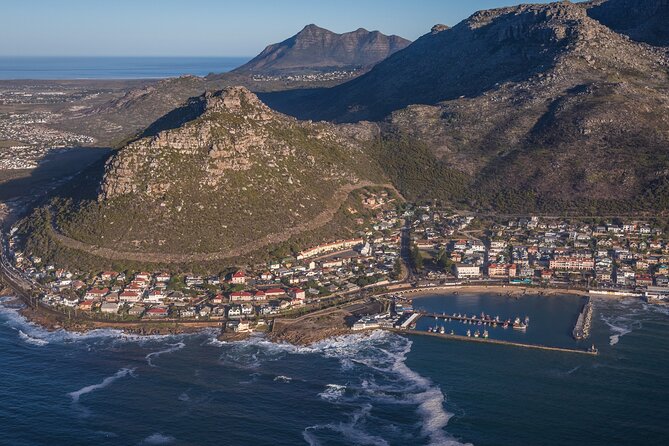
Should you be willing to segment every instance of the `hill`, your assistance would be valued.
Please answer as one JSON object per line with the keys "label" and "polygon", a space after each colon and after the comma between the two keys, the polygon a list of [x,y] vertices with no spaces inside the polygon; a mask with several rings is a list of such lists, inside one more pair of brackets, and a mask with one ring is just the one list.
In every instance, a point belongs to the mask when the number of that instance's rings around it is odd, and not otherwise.
{"label": "hill", "polygon": [[594,2],[588,12],[589,15],[617,32],[624,34],[635,40],[657,46],[669,46],[669,1],[665,0],[610,0]]}
{"label": "hill", "polygon": [[[128,144],[106,162],[101,180],[87,184],[80,179],[73,194],[51,205],[52,222],[44,222],[45,209],[27,221],[31,247],[48,257],[56,244],[107,259],[157,263],[182,263],[228,259],[273,246],[322,227],[334,235],[341,228],[332,220],[350,193],[358,189],[387,182],[383,172],[365,150],[375,138],[374,127],[366,125],[336,126],[325,123],[301,122],[270,110],[244,87],[231,87],[215,93],[208,93],[189,103],[190,116],[176,127],[165,126],[162,130]],[[89,193],[97,187],[96,197]],[[38,241],[36,236],[50,239]]]}
{"label": "hill", "polygon": [[437,28],[357,79],[327,90],[261,94],[261,98],[270,106],[303,119],[326,119],[347,123],[367,119],[383,122],[385,144],[381,158],[399,188],[411,198],[445,198],[473,207],[512,211],[612,210],[667,207],[666,190],[669,149],[669,88],[666,51],[633,41],[592,18],[589,8],[606,6],[560,2],[546,5],[526,5],[478,12],[451,29]]}
{"label": "hill", "polygon": [[291,74],[315,73],[333,70],[352,70],[369,67],[375,64],[409,45],[411,42],[398,36],[388,36],[376,31],[371,32],[361,28],[352,32],[338,34],[311,24],[302,29],[299,33],[279,43],[268,46],[256,57],[234,71],[238,73]]}

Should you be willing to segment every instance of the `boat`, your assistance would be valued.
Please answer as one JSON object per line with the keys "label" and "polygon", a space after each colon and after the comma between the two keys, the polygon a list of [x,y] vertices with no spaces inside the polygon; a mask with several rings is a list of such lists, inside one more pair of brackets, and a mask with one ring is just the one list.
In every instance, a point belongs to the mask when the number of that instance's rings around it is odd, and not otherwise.
{"label": "boat", "polygon": [[428,327],[427,331],[430,333],[434,332],[433,331],[433,328],[432,327]]}
{"label": "boat", "polygon": [[592,345],[588,350],[588,352],[596,354],[598,354],[598,350],[593,343]]}
{"label": "boat", "polygon": [[450,335],[454,335],[455,334],[453,330],[451,330],[450,333]]}
{"label": "boat", "polygon": [[471,337],[471,330],[467,330],[466,335],[468,336],[466,337]]}
{"label": "boat", "polygon": [[483,334],[483,338],[486,339],[488,339],[489,335],[488,331],[486,330],[484,330]]}
{"label": "boat", "polygon": [[527,329],[527,325],[521,321],[519,317],[516,317],[513,324],[513,329],[517,330],[524,331]]}
{"label": "boat", "polygon": [[477,338],[480,336],[480,332],[478,330],[474,333],[474,337]]}
{"label": "boat", "polygon": [[443,325],[440,329],[440,334],[445,334],[445,328]]}

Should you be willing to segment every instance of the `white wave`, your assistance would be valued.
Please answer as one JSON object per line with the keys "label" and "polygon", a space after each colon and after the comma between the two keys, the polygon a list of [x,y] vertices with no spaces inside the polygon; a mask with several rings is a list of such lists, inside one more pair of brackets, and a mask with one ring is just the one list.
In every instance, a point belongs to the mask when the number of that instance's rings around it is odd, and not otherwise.
{"label": "white wave", "polygon": [[372,435],[364,431],[364,423],[372,408],[372,405],[365,405],[359,410],[353,413],[348,422],[344,423],[333,423],[311,426],[307,428],[303,431],[303,437],[308,444],[312,446],[317,446],[321,444],[315,434],[315,431],[322,430],[329,430],[338,433],[346,440],[356,445],[381,446],[388,446],[389,444],[386,440],[378,436]]}
{"label": "white wave", "polygon": [[150,367],[156,367],[152,360],[164,354],[167,354],[175,352],[185,347],[185,343],[179,342],[175,344],[169,344],[169,347],[163,350],[152,352],[146,355],[145,358]]}
{"label": "white wave", "polygon": [[77,404],[82,396],[89,393],[108,387],[116,381],[124,377],[128,376],[132,376],[135,369],[133,368],[122,368],[113,375],[108,377],[104,378],[100,383],[87,386],[75,391],[68,394],[72,399],[73,403]]}
{"label": "white wave", "polygon": [[327,401],[333,402],[340,400],[343,396],[345,392],[347,387],[345,385],[331,384],[327,384],[327,385],[324,391],[318,394],[319,397]]}
{"label": "white wave", "polygon": [[143,439],[142,444],[149,445],[161,445],[170,444],[174,442],[175,438],[171,436],[160,433],[155,433]]}
{"label": "white wave", "polygon": [[275,377],[274,380],[275,381],[283,383],[290,383],[292,380],[292,378],[287,376],[280,375]]}
{"label": "white wave", "polygon": [[608,316],[602,315],[601,319],[610,329],[612,333],[609,337],[611,347],[612,346],[617,345],[622,337],[632,332],[634,328],[641,328],[641,321],[629,316]]}
{"label": "white wave", "polygon": [[44,346],[49,344],[50,343],[46,340],[30,336],[19,329],[18,331],[19,335],[20,338],[25,342],[32,345],[39,346]]}

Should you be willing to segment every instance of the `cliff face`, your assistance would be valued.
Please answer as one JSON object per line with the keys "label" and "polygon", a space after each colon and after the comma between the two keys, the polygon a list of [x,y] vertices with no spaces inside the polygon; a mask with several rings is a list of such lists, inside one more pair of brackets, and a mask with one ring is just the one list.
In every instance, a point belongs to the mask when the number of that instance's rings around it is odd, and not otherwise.
{"label": "cliff face", "polygon": [[308,25],[296,35],[280,43],[274,44],[269,46],[255,58],[235,71],[240,72],[262,73],[266,74],[315,72],[334,69],[351,69],[371,66],[409,45],[409,41],[397,36],[387,36],[377,31],[370,32],[361,28],[352,32],[341,34],[337,34],[314,25]]}
{"label": "cliff face", "polygon": [[331,124],[302,122],[272,111],[244,87],[232,87],[199,97],[199,117],[191,116],[187,122],[133,142],[123,148],[107,162],[97,202],[82,204],[61,227],[65,234],[81,241],[119,250],[175,253],[208,252],[232,249],[243,244],[308,222],[328,207],[339,190],[366,182],[384,182],[382,171],[368,154],[367,147],[376,136],[374,126],[362,125],[339,127]]}

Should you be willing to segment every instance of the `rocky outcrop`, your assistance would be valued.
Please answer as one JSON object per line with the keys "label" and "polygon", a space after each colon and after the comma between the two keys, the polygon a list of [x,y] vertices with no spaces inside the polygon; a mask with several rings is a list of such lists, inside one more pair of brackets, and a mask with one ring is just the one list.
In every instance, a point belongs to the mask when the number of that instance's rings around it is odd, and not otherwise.
{"label": "rocky outcrop", "polygon": [[312,24],[307,26],[296,35],[280,43],[274,44],[269,46],[255,58],[235,71],[240,72],[271,74],[279,74],[313,72],[337,69],[345,70],[371,66],[409,45],[411,42],[398,36],[387,36],[377,31],[371,32],[361,28],[353,32],[338,34]]}

